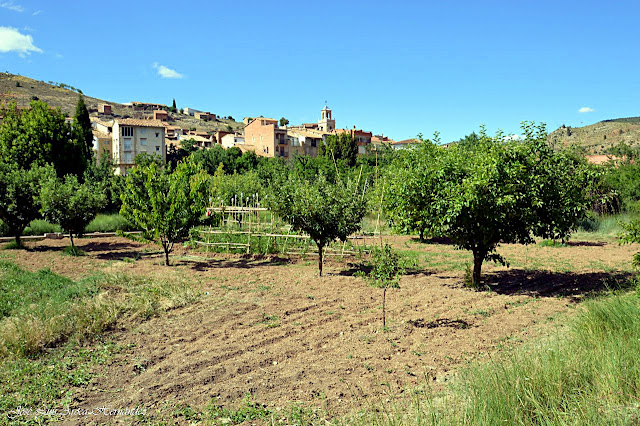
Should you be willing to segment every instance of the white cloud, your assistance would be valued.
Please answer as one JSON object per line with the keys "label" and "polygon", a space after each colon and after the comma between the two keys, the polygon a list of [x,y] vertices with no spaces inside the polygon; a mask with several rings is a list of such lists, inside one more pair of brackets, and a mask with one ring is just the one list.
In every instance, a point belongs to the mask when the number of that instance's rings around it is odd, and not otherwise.
{"label": "white cloud", "polygon": [[24,10],[24,8],[22,6],[14,4],[12,1],[7,1],[9,2],[4,2],[0,3],[0,7],[14,11],[19,12],[23,12]]}
{"label": "white cloud", "polygon": [[56,53],[55,56],[56,58],[61,59],[65,57],[61,54],[59,53]]}
{"label": "white cloud", "polygon": [[587,113],[594,112],[595,110],[595,109],[588,107],[583,107],[578,110],[579,113]]}
{"label": "white cloud", "polygon": [[163,78],[167,78],[178,79],[183,78],[183,75],[174,70],[167,67],[163,65],[159,65],[158,63],[154,63],[153,68],[157,69],[158,75],[159,75]]}
{"label": "white cloud", "polygon": [[4,27],[0,26],[0,52],[4,53],[13,51],[17,52],[22,57],[24,57],[32,52],[42,53],[42,50],[34,45],[32,36],[21,34],[17,29],[9,27]]}
{"label": "white cloud", "polygon": [[38,10],[32,13],[34,14],[31,15],[36,16],[42,13],[42,10]]}
{"label": "white cloud", "polygon": [[35,29],[28,26],[23,27],[23,30],[29,32],[33,32],[37,31]]}

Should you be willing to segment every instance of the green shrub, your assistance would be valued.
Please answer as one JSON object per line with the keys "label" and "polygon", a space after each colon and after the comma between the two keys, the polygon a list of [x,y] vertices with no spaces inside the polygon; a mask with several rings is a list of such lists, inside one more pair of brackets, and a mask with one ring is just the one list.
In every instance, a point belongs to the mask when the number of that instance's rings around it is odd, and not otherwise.
{"label": "green shrub", "polygon": [[63,232],[60,226],[56,224],[52,224],[45,220],[41,219],[36,219],[31,222],[27,228],[25,228],[23,235],[36,236],[45,235],[43,234],[48,233]]}
{"label": "green shrub", "polygon": [[117,213],[115,214],[98,214],[95,219],[90,222],[85,229],[85,233],[102,232],[115,232],[119,230],[122,231],[133,231],[135,230],[134,226],[123,217]]}

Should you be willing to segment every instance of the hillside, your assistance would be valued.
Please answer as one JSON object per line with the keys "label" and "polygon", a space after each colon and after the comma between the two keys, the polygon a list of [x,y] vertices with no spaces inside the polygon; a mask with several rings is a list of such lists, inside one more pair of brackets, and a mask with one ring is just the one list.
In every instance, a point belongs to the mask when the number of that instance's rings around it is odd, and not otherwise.
{"label": "hillside", "polygon": [[548,136],[550,141],[564,147],[573,146],[581,147],[588,154],[605,154],[608,149],[622,142],[636,148],[640,148],[640,117],[625,118],[606,120],[590,125],[582,127],[569,127],[563,126],[554,131]]}
{"label": "hillside", "polygon": [[[46,82],[8,73],[0,73],[0,103],[16,102],[18,106],[28,106],[31,101],[36,98],[45,102],[53,107],[59,108],[68,116],[73,116],[78,97],[77,89],[64,83]],[[243,123],[225,119],[219,119],[215,121],[205,121],[196,119],[188,115],[171,112],[169,124],[183,128],[209,132],[217,130],[227,130],[229,125],[235,131],[241,131],[244,127]],[[114,118],[125,117],[143,118],[144,112],[133,111],[131,107],[119,103],[92,97],[83,94],[85,102],[91,115],[97,115],[98,105],[106,103],[112,106]],[[136,98],[132,93],[132,101],[145,101]],[[211,112],[220,115],[222,111],[212,110]]]}

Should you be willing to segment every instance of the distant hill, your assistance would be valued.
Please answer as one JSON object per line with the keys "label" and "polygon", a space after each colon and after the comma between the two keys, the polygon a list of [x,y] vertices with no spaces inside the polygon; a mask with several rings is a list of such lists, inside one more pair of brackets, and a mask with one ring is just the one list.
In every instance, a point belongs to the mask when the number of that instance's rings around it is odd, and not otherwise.
{"label": "distant hill", "polygon": [[[73,116],[78,98],[79,89],[63,83],[46,82],[8,73],[0,73],[0,103],[16,102],[18,106],[27,107],[32,100],[37,99],[41,100],[53,107],[59,108],[68,116]],[[205,121],[196,119],[188,115],[170,113],[170,124],[183,128],[204,131],[227,130],[229,125],[235,131],[242,131],[244,124],[235,120],[221,119],[214,121]],[[92,97],[83,94],[85,102],[91,115],[97,115],[98,105],[105,103],[111,105],[114,117],[128,117],[141,118],[144,113],[134,111],[129,107],[119,103]],[[142,99],[137,99],[132,95],[132,101],[146,101]],[[218,111],[212,110],[211,113],[220,114]]]}
{"label": "distant hill", "polygon": [[549,134],[549,141],[563,147],[576,146],[580,147],[587,154],[605,154],[612,147],[623,142],[633,147],[640,148],[640,117],[631,117],[627,118],[622,118],[606,120],[590,125],[582,127],[572,127],[562,126],[553,132]]}

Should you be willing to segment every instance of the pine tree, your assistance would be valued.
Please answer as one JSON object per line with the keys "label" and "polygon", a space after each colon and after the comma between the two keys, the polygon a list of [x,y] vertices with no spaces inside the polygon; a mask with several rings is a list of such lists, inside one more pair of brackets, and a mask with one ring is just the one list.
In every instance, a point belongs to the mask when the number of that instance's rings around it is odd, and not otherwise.
{"label": "pine tree", "polygon": [[171,112],[175,113],[177,112],[177,108],[175,99],[174,97],[171,109]]}

